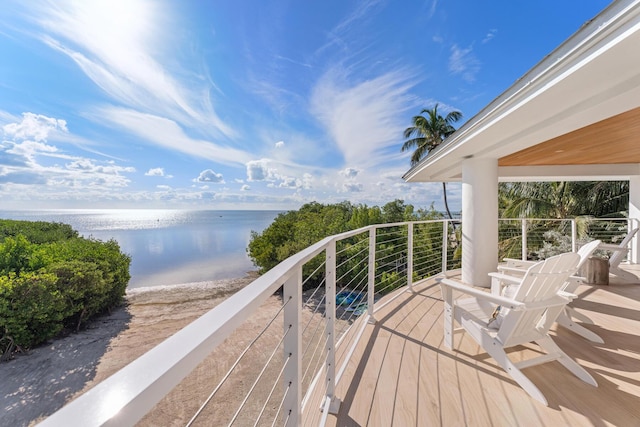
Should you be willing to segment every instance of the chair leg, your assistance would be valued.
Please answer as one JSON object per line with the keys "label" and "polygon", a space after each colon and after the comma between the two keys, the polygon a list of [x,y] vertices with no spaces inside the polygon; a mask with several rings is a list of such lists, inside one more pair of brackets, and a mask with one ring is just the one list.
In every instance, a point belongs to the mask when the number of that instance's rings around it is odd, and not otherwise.
{"label": "chair leg", "polygon": [[562,326],[579,335],[591,341],[596,343],[603,344],[604,342],[602,338],[593,332],[582,326],[573,322],[571,318],[563,310],[557,319],[557,323]]}
{"label": "chair leg", "polygon": [[[485,349],[493,358],[531,397],[547,406],[548,406],[548,402],[542,393],[534,384],[530,379],[525,376],[522,372],[508,357],[501,344],[495,345],[491,342]],[[491,339],[486,341],[492,341]]]}
{"label": "chair leg", "polygon": [[577,310],[570,306],[566,306],[565,308],[567,312],[568,317],[570,318],[574,318],[584,323],[590,324],[594,324],[593,320],[584,314],[580,312],[577,311]]}
{"label": "chair leg", "polygon": [[596,387],[597,387],[597,383],[593,377],[582,367],[565,353],[557,345],[549,336],[536,340],[536,343],[549,354],[559,354],[560,356],[557,360],[571,372],[583,381]]}
{"label": "chair leg", "polygon": [[444,317],[444,341],[445,347],[449,349],[453,349],[454,323],[454,315],[453,311],[454,309],[453,294],[451,289],[445,286],[441,286],[442,294],[443,294],[444,308],[443,319]]}

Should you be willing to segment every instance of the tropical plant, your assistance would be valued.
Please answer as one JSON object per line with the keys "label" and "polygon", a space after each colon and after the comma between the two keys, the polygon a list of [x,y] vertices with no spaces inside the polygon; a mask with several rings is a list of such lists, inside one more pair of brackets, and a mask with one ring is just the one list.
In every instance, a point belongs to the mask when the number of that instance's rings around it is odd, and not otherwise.
{"label": "tropical plant", "polygon": [[501,216],[507,218],[568,218],[580,216],[611,217],[624,217],[628,208],[629,190],[628,181],[598,182],[590,181],[570,182],[531,182],[501,183],[499,187]]}
{"label": "tropical plant", "polygon": [[[532,182],[500,183],[499,188],[499,198],[500,214],[502,218],[526,218],[533,219],[527,222],[527,235],[530,242],[528,246],[529,258],[540,258],[549,252],[550,246],[563,249],[557,240],[551,237],[558,233],[565,235],[569,232],[570,222],[558,220],[566,218],[576,218],[578,240],[584,240],[588,236],[611,235],[612,228],[617,228],[619,224],[594,221],[594,218],[623,218],[627,216],[629,190],[628,181],[599,182],[587,181],[568,182]],[[511,238],[501,240],[501,256],[510,257],[519,252],[520,235],[518,229],[512,229],[514,225],[503,221],[500,226],[500,234]]]}
{"label": "tropical plant", "polygon": [[[413,125],[404,130],[404,137],[408,139],[402,144],[401,151],[403,152],[414,149],[411,158],[411,166],[418,164],[428,153],[439,145],[450,135],[455,131],[453,124],[462,118],[462,113],[458,111],[451,111],[444,117],[438,113],[438,104],[432,109],[423,109],[419,115],[413,117],[412,121]],[[443,195],[445,208],[450,219],[452,218],[447,199],[446,183],[443,181]]]}

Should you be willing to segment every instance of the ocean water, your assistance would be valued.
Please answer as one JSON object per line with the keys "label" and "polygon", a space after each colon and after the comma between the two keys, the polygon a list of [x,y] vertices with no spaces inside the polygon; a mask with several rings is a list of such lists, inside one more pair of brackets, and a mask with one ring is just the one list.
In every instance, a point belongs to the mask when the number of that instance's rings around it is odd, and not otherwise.
{"label": "ocean water", "polygon": [[243,277],[248,271],[257,270],[246,253],[251,231],[261,232],[271,224],[280,211],[214,211],[192,210],[149,210],[143,209],[115,210],[44,210],[0,211],[0,218],[36,221],[49,221],[69,224],[82,235],[105,241],[113,238],[118,242],[123,252],[129,254],[132,259],[130,270],[131,276],[129,288],[147,287]]}

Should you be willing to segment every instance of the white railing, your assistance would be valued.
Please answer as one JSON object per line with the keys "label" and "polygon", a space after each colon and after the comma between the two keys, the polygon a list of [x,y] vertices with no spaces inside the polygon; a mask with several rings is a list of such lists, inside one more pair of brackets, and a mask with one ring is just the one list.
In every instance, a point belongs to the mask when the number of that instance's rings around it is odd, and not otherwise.
{"label": "white railing", "polygon": [[[460,253],[458,221],[436,220],[371,226],[325,238],[282,262],[219,305],[42,422],[41,426],[96,425],[134,425],[201,362],[281,288],[281,307],[254,340],[242,338],[250,343],[226,374],[218,378],[209,397],[203,396],[187,425],[200,420],[203,425],[257,425],[269,420],[272,425],[296,426],[302,424],[304,415],[319,410],[307,407],[312,394],[322,392],[324,417],[338,409],[340,403],[334,392],[367,322],[361,320],[356,331],[349,330],[358,314],[366,314],[366,321],[375,322],[375,312],[388,303],[376,304],[380,297],[400,287],[411,291],[414,281],[459,268]],[[575,250],[581,241],[595,238],[612,242],[632,226],[631,220],[500,220],[501,255],[528,258],[558,251]],[[235,370],[246,371],[252,367],[260,371],[248,389],[239,407],[229,412],[229,419],[212,421],[211,414],[225,411],[206,411]],[[254,360],[259,356],[247,356],[249,349],[279,322],[279,335],[273,339],[268,351],[259,351],[269,356],[265,362]],[[257,384],[266,377],[273,382],[266,387]],[[252,357],[247,366],[240,368],[241,359]],[[233,404],[222,395],[222,407]],[[261,400],[253,405],[250,401],[256,394]]]}

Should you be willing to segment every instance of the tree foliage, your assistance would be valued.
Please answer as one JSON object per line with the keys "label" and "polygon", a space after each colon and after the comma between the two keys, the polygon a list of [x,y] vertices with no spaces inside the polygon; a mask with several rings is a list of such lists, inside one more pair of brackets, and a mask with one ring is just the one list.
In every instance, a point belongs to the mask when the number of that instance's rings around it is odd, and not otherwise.
{"label": "tree foliage", "polygon": [[[499,188],[499,209],[501,218],[536,218],[541,220],[527,221],[528,255],[531,259],[543,258],[545,253],[550,253],[549,245],[555,239],[554,247],[556,252],[565,248],[558,240],[550,237],[558,235],[566,235],[570,233],[570,223],[556,220],[568,218],[576,218],[578,240],[587,239],[587,235],[597,236],[601,233],[609,234],[620,224],[596,222],[593,218],[624,218],[628,216],[629,189],[628,181],[571,181],[567,182],[532,182],[500,183]],[[520,256],[521,246],[520,225],[501,221],[499,234],[504,237],[500,243],[500,258]]]}
{"label": "tree foliage", "polygon": [[[303,205],[299,210],[280,214],[262,233],[252,232],[247,251],[260,273],[264,273],[284,260],[321,240],[326,237],[371,225],[441,218],[440,214],[433,209],[416,211],[412,205],[407,205],[401,200],[396,200],[381,206],[354,205],[348,202],[324,205],[316,202]],[[376,274],[383,278],[381,285],[388,292],[398,286],[393,286],[405,266],[407,255],[406,241],[406,228],[386,234],[382,232],[377,235],[377,255],[383,260],[391,254],[398,260],[404,259],[405,263],[385,263],[381,260],[376,267]],[[337,263],[339,270],[337,274],[346,283],[354,280],[354,275],[362,274],[362,260],[356,255],[363,252],[363,243],[367,235],[359,235],[342,240]],[[308,286],[319,283],[324,277],[324,269],[320,268],[325,260],[323,252],[305,264],[304,275],[310,278]],[[427,251],[432,247],[439,253],[442,247],[441,237],[437,242],[431,242],[427,227],[415,232],[416,245],[420,245],[422,251]],[[442,227],[439,223],[436,228],[441,231]]]}
{"label": "tree foliage", "polygon": [[420,114],[412,118],[412,126],[408,127],[404,132],[404,136],[407,140],[403,144],[401,148],[402,152],[414,149],[411,158],[411,165],[413,166],[419,163],[428,153],[439,145],[450,135],[455,132],[453,124],[462,118],[462,113],[458,111],[451,111],[444,117],[439,114],[438,109],[438,104],[432,109],[423,109]]}
{"label": "tree foliage", "polygon": [[129,280],[130,256],[121,253],[118,243],[113,240],[106,242],[82,238],[69,225],[54,223],[0,220],[0,354],[7,358],[15,348],[30,348],[55,336],[64,329],[78,329],[88,319],[121,303]]}
{"label": "tree foliage", "polygon": [[[437,147],[449,136],[455,132],[453,124],[462,118],[462,113],[458,111],[451,111],[444,117],[439,114],[438,109],[438,104],[436,104],[433,109],[423,109],[419,115],[413,117],[411,126],[404,130],[404,136],[406,140],[401,147],[402,152],[414,149],[410,160],[412,166],[417,165],[429,152]],[[444,205],[449,218],[453,219],[448,204],[446,182],[442,182]]]}

